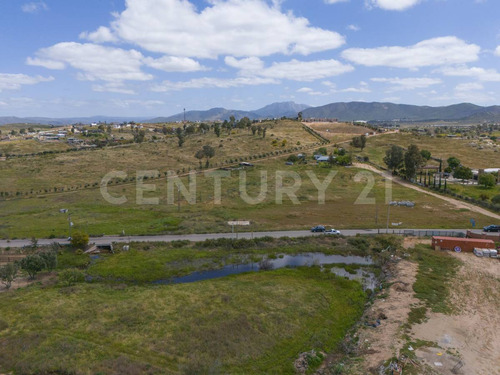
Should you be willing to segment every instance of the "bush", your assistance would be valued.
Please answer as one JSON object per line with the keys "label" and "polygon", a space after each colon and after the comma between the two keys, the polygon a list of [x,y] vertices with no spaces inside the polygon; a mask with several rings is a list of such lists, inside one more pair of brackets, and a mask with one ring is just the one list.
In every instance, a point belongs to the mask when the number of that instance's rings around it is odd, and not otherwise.
{"label": "bush", "polygon": [[89,239],[89,238],[88,234],[79,231],[75,231],[77,232],[74,232],[72,237],[71,240],[71,245],[75,248],[84,248],[88,245]]}
{"label": "bush", "polygon": [[18,268],[17,264],[13,263],[9,263],[4,266],[0,266],[0,279],[2,283],[6,286],[6,289],[9,289],[12,283],[15,279],[17,275],[18,269]]}
{"label": "bush", "polygon": [[34,279],[36,276],[36,274],[43,270],[46,267],[44,259],[39,255],[37,254],[33,254],[35,255],[29,255],[23,259],[19,262],[20,268],[27,272],[30,278],[30,279]]}
{"label": "bush", "polygon": [[81,270],[75,269],[66,269],[60,272],[59,271],[58,278],[60,283],[67,286],[71,286],[77,283],[84,282],[85,280],[85,274]]}
{"label": "bush", "polygon": [[495,204],[498,205],[500,205],[500,194],[495,196],[490,200]]}

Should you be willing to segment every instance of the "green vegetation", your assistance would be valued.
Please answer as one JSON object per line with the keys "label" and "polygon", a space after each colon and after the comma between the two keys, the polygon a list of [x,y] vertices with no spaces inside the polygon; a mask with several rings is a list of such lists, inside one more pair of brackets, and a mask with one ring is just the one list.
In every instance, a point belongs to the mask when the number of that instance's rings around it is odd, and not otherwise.
{"label": "green vegetation", "polygon": [[[424,135],[417,135],[409,133],[392,133],[368,138],[366,147],[360,155],[369,157],[369,159],[379,165],[383,165],[383,161],[386,151],[394,145],[406,148],[413,143],[421,149],[427,150],[435,157],[444,161],[453,156],[458,156],[463,165],[476,169],[497,167],[499,155],[496,148],[484,148],[480,149],[477,141],[464,139],[454,139],[438,137],[432,137]],[[458,155],[456,150],[460,150]],[[432,162],[437,165],[440,163]]]}
{"label": "green vegetation", "polygon": [[413,287],[416,297],[420,299],[426,307],[431,309],[433,312],[448,313],[452,311],[452,307],[449,301],[449,291],[460,264],[459,260],[444,252],[432,250],[429,246],[422,245],[418,245],[412,253],[419,265],[416,282]]}
{"label": "green vegetation", "polygon": [[[275,259],[280,255],[288,254],[292,255],[307,252],[321,252],[327,254],[358,255],[367,256],[377,244],[369,241],[364,249],[344,240],[326,236],[324,237],[291,239],[286,238],[280,239],[232,240],[228,239],[210,240],[199,243],[131,243],[132,250],[113,255],[104,255],[87,269],[89,275],[101,281],[146,283],[158,280],[167,280],[172,278],[186,275],[193,272],[221,268],[225,265],[259,262],[263,259]],[[355,265],[345,265],[346,270],[354,270],[360,267]]]}
{"label": "green vegetation", "polygon": [[100,284],[77,284],[70,287],[30,288],[3,295],[0,314],[7,327],[2,330],[0,360],[0,370],[5,372],[28,373],[56,372],[61,373],[83,372],[132,374],[137,373],[207,373],[211,371],[226,373],[253,373],[294,374],[293,363],[299,353],[315,349],[329,352],[334,351],[346,332],[361,315],[366,297],[358,283],[341,279],[314,267],[246,274],[193,284],[162,286],[111,286]]}
{"label": "green vegetation", "polygon": [[[252,226],[247,229],[252,231],[307,229],[314,225],[322,224],[336,228],[377,228],[376,216],[378,210],[378,226],[383,227],[386,220],[385,204],[387,183],[381,176],[353,168],[333,167],[298,163],[287,167],[287,171],[298,173],[303,183],[296,193],[299,204],[295,204],[284,194],[283,204],[276,204],[276,193],[277,185],[276,172],[283,168],[284,160],[277,159],[256,163],[255,167],[246,170],[246,186],[250,197],[258,197],[260,190],[261,173],[268,173],[268,195],[260,204],[249,204],[240,197],[240,176],[238,171],[230,171],[230,177],[222,178],[221,204],[214,203],[214,178],[200,174],[196,175],[197,189],[196,204],[189,204],[183,196],[180,202],[180,213],[177,206],[178,192],[174,190],[174,205],[168,202],[169,191],[166,180],[143,181],[156,186],[156,192],[144,192],[144,198],[159,198],[159,205],[137,204],[136,185],[109,185],[108,192],[115,197],[126,196],[127,202],[120,205],[111,204],[104,200],[99,190],[86,190],[26,199],[0,201],[0,237],[9,238],[54,237],[63,238],[68,236],[67,216],[59,213],[59,209],[66,208],[70,210],[74,228],[92,236],[106,234],[120,234],[124,231],[126,235],[141,234],[229,232],[228,220],[238,219],[251,220]],[[411,209],[399,207],[391,209],[391,222],[404,222],[405,228],[451,228],[468,227],[471,213],[462,213],[438,198],[424,195],[393,183],[391,200],[410,200],[416,202],[416,207]],[[307,171],[314,171],[319,181],[325,181],[331,171],[338,171],[325,193],[325,204],[318,204],[318,190],[308,175]],[[370,182],[372,175],[374,180],[373,190],[367,194],[367,199],[375,199],[378,207],[370,201],[358,201],[360,195]],[[479,214],[475,215],[478,225],[486,225],[492,220]],[[284,178],[282,184],[288,186],[293,184],[293,178]],[[187,176],[181,181],[188,187]]]}

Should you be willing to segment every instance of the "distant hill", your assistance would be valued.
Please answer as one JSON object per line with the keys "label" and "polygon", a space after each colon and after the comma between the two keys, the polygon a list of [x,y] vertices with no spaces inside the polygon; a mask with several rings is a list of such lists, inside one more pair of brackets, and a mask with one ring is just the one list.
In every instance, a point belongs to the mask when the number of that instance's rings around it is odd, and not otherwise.
{"label": "distant hill", "polygon": [[388,103],[380,103],[351,102],[347,103],[334,103],[319,107],[310,108],[303,111],[303,118],[335,118],[341,121],[354,121],[358,120],[373,121],[391,121],[395,120],[408,121],[457,120],[455,121],[471,119],[476,117],[491,120],[487,117],[491,115],[493,120],[497,115],[498,107],[483,107],[467,103],[441,107],[419,106]]}
{"label": "distant hill", "polygon": [[[464,103],[447,106],[437,107],[375,102],[370,103],[364,102],[358,102],[334,103],[317,107],[309,107],[308,105],[291,102],[269,104],[262,108],[250,111],[245,111],[220,108],[215,108],[203,111],[186,111],[186,121],[203,121],[228,120],[232,115],[238,120],[244,117],[255,119],[294,117],[301,111],[304,119],[337,119],[341,121],[412,121],[416,122],[435,121],[454,121],[467,123],[494,122],[500,122],[500,106],[484,107],[468,103]],[[80,123],[88,124],[94,122],[119,122],[130,121],[150,123],[169,122],[175,122],[184,120],[184,112],[168,117],[158,117],[151,119],[143,117],[119,117],[103,116],[64,118],[55,118],[33,117],[26,118],[12,117],[0,117],[0,125],[9,124],[21,124],[62,125]]]}
{"label": "distant hill", "polygon": [[[204,111],[186,111],[186,121],[205,121],[228,120],[233,115],[237,121],[245,116],[252,120],[259,119],[289,117],[297,117],[298,113],[303,110],[310,107],[310,106],[303,104],[299,104],[292,102],[285,102],[281,103],[274,103],[253,111],[247,111],[233,110],[222,108],[214,108]],[[145,121],[149,123],[162,122],[173,122],[182,121],[184,118],[184,113],[180,113],[175,115],[167,117],[160,117]]]}
{"label": "distant hill", "polygon": [[0,117],[0,125],[13,124],[29,124],[52,125],[59,126],[78,123],[88,124],[96,122],[109,122],[107,123],[115,122],[134,121],[139,122],[148,118],[144,117],[137,117],[133,118],[129,117],[96,116],[88,117],[56,118],[38,117],[30,117],[24,118],[9,116]]}
{"label": "distant hill", "polygon": [[[228,121],[230,117],[233,116],[238,120],[244,117],[248,117],[254,120],[254,113],[250,112],[235,110],[230,110],[223,108],[214,108],[209,110],[203,111],[187,111],[185,115],[187,121],[211,121],[222,120],[227,119]],[[167,117],[160,117],[154,118],[144,122],[150,123],[173,122],[183,121],[184,117],[184,113],[180,113],[175,115]]]}
{"label": "distant hill", "polygon": [[298,113],[310,107],[309,105],[302,104],[298,104],[294,102],[285,102],[281,103],[275,103],[266,106],[253,112],[262,118],[269,118],[292,117],[297,117]]}

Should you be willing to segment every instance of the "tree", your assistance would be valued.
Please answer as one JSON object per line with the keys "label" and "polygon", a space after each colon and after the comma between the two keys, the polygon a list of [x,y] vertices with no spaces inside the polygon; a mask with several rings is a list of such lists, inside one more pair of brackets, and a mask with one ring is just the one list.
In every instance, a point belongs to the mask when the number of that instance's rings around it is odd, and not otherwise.
{"label": "tree", "polygon": [[265,138],[266,137],[267,127],[264,127],[262,130],[262,137]]}
{"label": "tree", "polygon": [[45,261],[37,254],[32,254],[34,255],[29,255],[21,260],[19,263],[21,269],[22,269],[28,273],[30,279],[34,279],[36,276],[36,274],[43,270],[45,267]]}
{"label": "tree", "polygon": [[33,236],[31,239],[31,245],[32,249],[36,250],[38,246],[38,242],[37,238]]}
{"label": "tree", "polygon": [[352,163],[352,159],[350,155],[348,154],[340,156],[339,155],[336,159],[337,164],[341,165],[342,166],[346,166],[351,164]]}
{"label": "tree", "polygon": [[431,156],[431,152],[427,150],[421,150],[421,156],[422,156],[424,160],[430,160]]}
{"label": "tree", "polygon": [[500,194],[495,196],[490,200],[495,204],[500,204]]}
{"label": "tree", "polygon": [[215,124],[214,127],[214,132],[218,138],[219,136],[220,138],[221,132],[221,128],[219,124]]}
{"label": "tree", "polygon": [[406,178],[411,179],[415,176],[418,170],[423,166],[424,162],[418,146],[414,145],[410,145],[407,151],[404,156],[404,160],[405,172]]}
{"label": "tree", "polygon": [[362,151],[365,147],[366,143],[366,139],[367,139],[365,135],[360,135],[362,136],[354,137],[352,140],[351,145],[354,147],[362,149],[360,150]]}
{"label": "tree", "polygon": [[144,140],[145,136],[145,132],[144,130],[140,130],[140,131],[135,132],[134,137],[134,142],[137,143],[142,143]]}
{"label": "tree", "polygon": [[473,174],[471,169],[467,167],[463,166],[459,166],[459,167],[455,169],[453,176],[458,179],[461,179],[464,183],[465,181],[473,178]]}
{"label": "tree", "polygon": [[390,149],[386,151],[386,155],[383,160],[387,167],[393,171],[393,173],[402,166],[404,159],[404,153],[402,148],[398,146],[394,145],[390,148]]}
{"label": "tree", "polygon": [[458,158],[454,157],[451,157],[447,159],[448,166],[453,170],[457,169],[461,164],[460,160]]}
{"label": "tree", "polygon": [[317,152],[318,154],[325,155],[326,157],[327,153],[327,149],[324,147],[322,147],[318,149]]}
{"label": "tree", "polygon": [[303,114],[304,113],[300,112],[298,114],[298,121],[300,121],[300,123],[303,119]]}
{"label": "tree", "polygon": [[89,240],[89,236],[85,233],[80,231],[75,231],[73,234],[71,241],[71,245],[76,249],[81,249],[85,248],[88,244]]}
{"label": "tree", "polygon": [[18,269],[18,265],[14,263],[8,263],[5,265],[0,267],[0,278],[3,284],[5,285],[6,289],[10,288],[12,283],[15,279],[17,275]]}
{"label": "tree", "polygon": [[252,126],[251,127],[252,135],[256,136],[255,135],[258,129],[258,127],[254,125]]}
{"label": "tree", "polygon": [[202,167],[202,163],[201,161],[205,156],[203,149],[198,150],[195,154],[195,158],[197,158],[199,160],[200,168]]}
{"label": "tree", "polygon": [[495,186],[496,184],[496,179],[494,175],[490,174],[482,174],[479,178],[478,182],[486,188],[491,188]]}
{"label": "tree", "polygon": [[39,254],[45,263],[45,268],[49,271],[50,271],[54,270],[57,266],[57,253],[54,251],[50,251],[48,252],[44,252]]}

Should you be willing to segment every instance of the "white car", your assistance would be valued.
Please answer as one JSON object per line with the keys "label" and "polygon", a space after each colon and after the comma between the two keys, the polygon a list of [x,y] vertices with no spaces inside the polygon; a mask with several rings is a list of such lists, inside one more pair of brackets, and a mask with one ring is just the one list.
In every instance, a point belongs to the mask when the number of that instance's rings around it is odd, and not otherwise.
{"label": "white car", "polygon": [[337,230],[332,228],[333,229],[330,229],[324,232],[325,234],[334,235],[341,235],[341,232]]}

